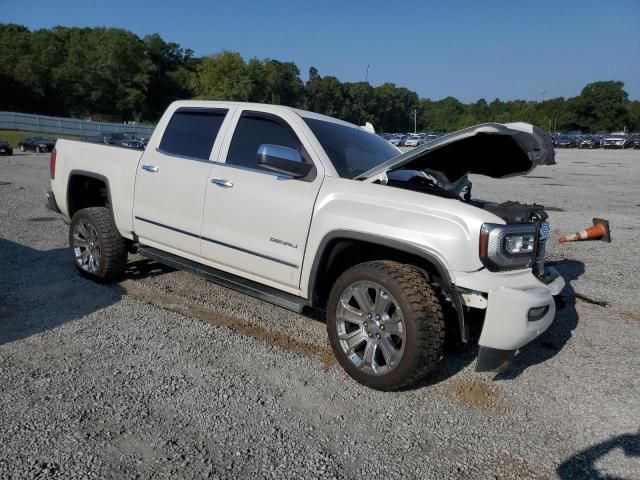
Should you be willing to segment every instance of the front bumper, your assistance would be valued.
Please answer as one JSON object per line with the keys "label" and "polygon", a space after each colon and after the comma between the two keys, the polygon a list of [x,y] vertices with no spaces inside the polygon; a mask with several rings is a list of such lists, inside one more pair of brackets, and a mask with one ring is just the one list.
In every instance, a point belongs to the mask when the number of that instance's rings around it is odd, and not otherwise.
{"label": "front bumper", "polygon": [[515,355],[518,349],[540,336],[553,322],[556,310],[554,296],[560,294],[565,284],[563,277],[553,268],[547,268],[545,273],[550,283],[544,283],[538,280],[520,280],[514,276],[513,281],[492,285],[487,293],[484,323],[479,341],[480,348],[476,367],[476,371],[487,371],[498,370],[506,366]]}

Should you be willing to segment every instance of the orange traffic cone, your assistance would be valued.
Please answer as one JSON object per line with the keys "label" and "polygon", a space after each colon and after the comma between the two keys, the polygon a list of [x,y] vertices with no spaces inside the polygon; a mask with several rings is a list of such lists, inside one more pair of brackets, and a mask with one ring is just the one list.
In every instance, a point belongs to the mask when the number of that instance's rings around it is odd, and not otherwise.
{"label": "orange traffic cone", "polygon": [[610,243],[611,239],[609,226],[609,222],[606,220],[594,218],[593,221],[593,226],[577,232],[574,234],[560,237],[559,242],[562,243],[574,241],[591,240],[603,240]]}

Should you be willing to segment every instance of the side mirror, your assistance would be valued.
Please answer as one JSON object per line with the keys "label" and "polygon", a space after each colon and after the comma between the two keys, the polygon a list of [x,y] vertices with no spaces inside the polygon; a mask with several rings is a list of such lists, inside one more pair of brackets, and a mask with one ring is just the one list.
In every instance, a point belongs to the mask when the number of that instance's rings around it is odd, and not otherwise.
{"label": "side mirror", "polygon": [[257,151],[257,164],[263,167],[276,172],[286,174],[296,178],[307,176],[311,172],[313,165],[304,162],[297,150],[282,146],[269,144],[262,144]]}

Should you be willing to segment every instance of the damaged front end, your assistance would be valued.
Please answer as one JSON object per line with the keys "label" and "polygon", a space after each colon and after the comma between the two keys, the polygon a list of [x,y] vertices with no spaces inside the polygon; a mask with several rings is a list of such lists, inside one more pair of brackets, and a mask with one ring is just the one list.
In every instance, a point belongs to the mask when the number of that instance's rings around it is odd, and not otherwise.
{"label": "damaged front end", "polygon": [[[495,178],[503,178],[528,173],[539,165],[555,165],[554,148],[549,138],[537,127],[522,123],[500,124],[490,123],[472,127],[446,135],[404,154],[398,156],[361,175],[357,179],[459,200],[492,213],[504,220],[507,224],[485,224],[481,237],[481,258],[486,268],[491,271],[530,268],[539,279],[545,279],[544,259],[545,245],[550,231],[544,206],[534,204],[530,205],[514,202],[495,203],[471,198],[472,184],[468,178],[469,174],[483,175]],[[497,248],[498,242],[503,248]]]}
{"label": "damaged front end", "polygon": [[469,173],[499,178],[526,174],[539,165],[554,165],[555,161],[553,145],[540,129],[528,124],[511,124],[484,124],[447,135],[404,154],[400,155],[357,177],[361,180],[453,199],[493,214],[493,223],[483,223],[479,235],[479,257],[483,267],[474,271],[457,272],[455,286],[450,294],[452,299],[458,295],[462,305],[453,305],[457,312],[462,342],[469,339],[469,326],[466,318],[471,309],[483,312],[483,326],[479,341],[478,372],[504,368],[515,355],[518,349],[544,332],[552,322],[555,314],[554,295],[558,295],[564,286],[564,281],[554,269],[545,267],[544,261],[546,244],[550,234],[547,214],[542,205],[521,203],[516,201],[497,203],[473,198]]}

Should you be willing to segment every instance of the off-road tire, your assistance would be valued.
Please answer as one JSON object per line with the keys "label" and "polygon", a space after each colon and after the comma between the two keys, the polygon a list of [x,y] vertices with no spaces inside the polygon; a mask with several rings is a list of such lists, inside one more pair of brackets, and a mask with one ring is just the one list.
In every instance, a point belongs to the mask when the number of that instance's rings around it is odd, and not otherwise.
{"label": "off-road tire", "polygon": [[[403,390],[411,387],[420,381],[437,366],[442,356],[445,336],[445,322],[442,306],[435,290],[420,271],[413,266],[391,261],[373,261],[354,266],[343,273],[336,281],[330,293],[327,305],[327,327],[330,344],[339,363],[348,374],[358,382],[373,389],[385,391]],[[345,289],[357,281],[371,281],[380,285],[396,299],[404,319],[406,331],[406,336],[403,356],[395,368],[385,375],[375,375],[364,372],[351,362],[341,347],[338,335],[336,314],[339,300]]]}
{"label": "off-road tire", "polygon": [[[116,227],[110,210],[105,207],[91,207],[80,210],[73,215],[69,231],[69,241],[71,253],[74,263],[81,275],[99,283],[114,281],[121,277],[126,267],[128,255],[128,247],[126,239],[121,236]],[[73,234],[75,226],[82,218],[93,225],[99,237],[101,249],[99,265],[97,271],[93,273],[87,271],[79,266],[74,253],[74,241]]]}

